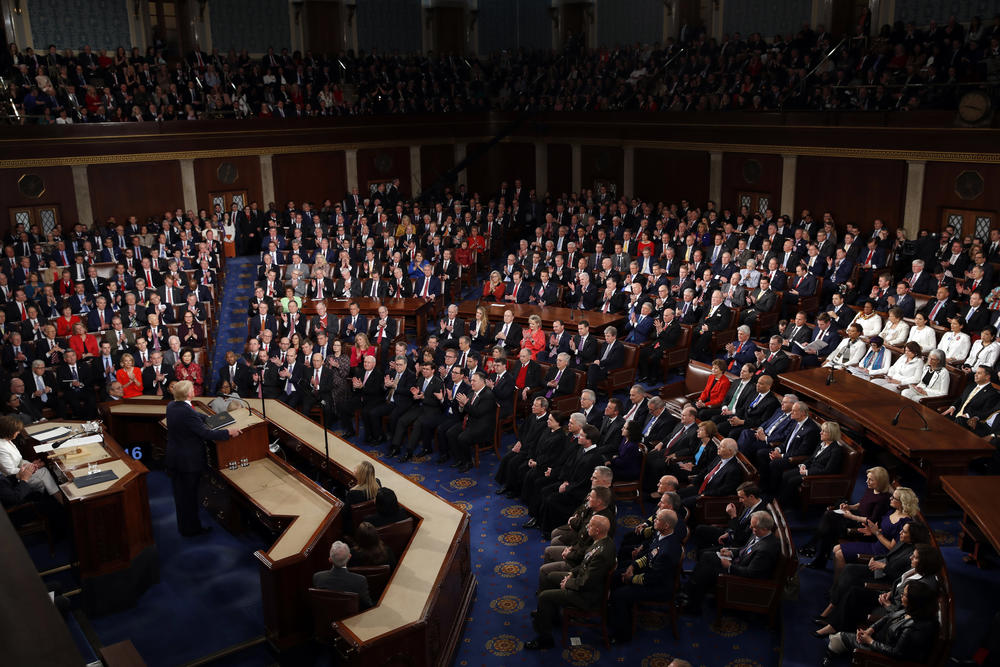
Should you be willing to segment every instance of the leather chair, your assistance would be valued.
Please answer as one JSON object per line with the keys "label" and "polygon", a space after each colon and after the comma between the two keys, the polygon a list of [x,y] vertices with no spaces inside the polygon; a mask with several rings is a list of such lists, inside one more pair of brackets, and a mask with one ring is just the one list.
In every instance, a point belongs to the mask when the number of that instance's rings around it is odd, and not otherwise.
{"label": "leather chair", "polygon": [[810,505],[825,505],[836,504],[851,496],[862,461],[864,453],[863,449],[845,436],[841,436],[841,443],[844,448],[844,459],[841,471],[832,474],[820,475],[809,475],[804,478],[800,492],[801,511],[805,513]]}
{"label": "leather chair", "polygon": [[330,591],[325,589],[309,588],[307,597],[312,611],[314,623],[314,635],[317,641],[326,645],[333,644],[339,636],[334,627],[335,622],[358,613],[359,605],[358,594],[351,592]]}
{"label": "leather chair", "polygon": [[362,566],[348,567],[349,571],[366,577],[370,596],[374,604],[377,604],[390,578],[391,570],[389,565],[385,564],[376,566]]}
{"label": "leather chair", "polygon": [[638,478],[634,480],[613,481],[611,488],[614,499],[629,502],[637,500],[640,511],[640,514],[644,515],[642,487],[647,453],[647,448],[644,444],[640,444],[639,448],[641,455],[641,464]]}
{"label": "leather chair", "polygon": [[624,359],[622,367],[609,372],[607,378],[600,383],[599,389],[610,397],[619,392],[626,391],[634,382],[637,370],[639,345],[624,342]]}
{"label": "leather chair", "polygon": [[690,358],[691,332],[691,327],[687,325],[681,325],[681,334],[676,345],[665,352],[662,364],[662,370],[664,377],[668,374],[670,370],[677,368],[683,368]]}
{"label": "leather chair", "polygon": [[499,460],[499,446],[502,436],[500,407],[499,404],[496,408],[495,427],[492,442],[484,443],[475,443],[473,446],[473,454],[474,466],[479,467],[479,456],[481,452],[488,452],[492,450]]}
{"label": "leather chair", "polygon": [[392,551],[397,558],[401,558],[414,531],[414,519],[412,517],[384,526],[377,527],[377,531],[379,536],[383,541]]}
{"label": "leather chair", "polygon": [[371,499],[360,503],[354,504],[349,506],[351,520],[352,532],[356,530],[358,526],[370,516],[376,513],[375,500]]}

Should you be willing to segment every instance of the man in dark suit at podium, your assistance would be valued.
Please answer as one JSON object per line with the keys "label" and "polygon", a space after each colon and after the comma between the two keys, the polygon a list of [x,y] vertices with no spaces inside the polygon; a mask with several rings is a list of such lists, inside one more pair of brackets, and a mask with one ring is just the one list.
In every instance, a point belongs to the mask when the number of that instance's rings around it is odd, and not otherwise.
{"label": "man in dark suit at podium", "polygon": [[206,463],[204,440],[222,441],[240,435],[241,431],[237,427],[215,430],[209,429],[204,423],[206,416],[192,407],[191,400],[194,395],[194,384],[185,380],[176,383],[173,387],[174,400],[167,407],[166,415],[168,436],[166,458],[166,467],[171,476],[176,509],[178,530],[182,536],[196,536],[207,532],[211,529],[201,525],[198,515],[198,489],[201,475]]}

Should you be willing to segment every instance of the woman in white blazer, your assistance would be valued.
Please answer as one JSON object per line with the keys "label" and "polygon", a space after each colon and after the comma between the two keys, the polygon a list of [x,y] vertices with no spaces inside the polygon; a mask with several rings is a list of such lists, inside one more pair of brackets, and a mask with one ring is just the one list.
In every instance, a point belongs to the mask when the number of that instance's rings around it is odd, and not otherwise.
{"label": "woman in white blazer", "polygon": [[907,342],[915,342],[919,345],[921,354],[928,353],[937,346],[937,339],[935,330],[927,324],[927,317],[922,313],[918,312],[915,316],[915,324],[910,329]]}
{"label": "woman in white blazer", "polygon": [[884,340],[885,344],[893,346],[903,346],[907,340],[910,328],[909,324],[903,320],[903,311],[896,306],[889,310],[887,320],[879,335]]}
{"label": "woman in white blazer", "polygon": [[852,322],[853,324],[857,324],[861,327],[862,335],[866,338],[879,334],[883,327],[882,318],[874,310],[875,305],[873,301],[865,300],[862,311],[859,311]]}
{"label": "woman in white blazer", "polygon": [[971,340],[970,335],[962,331],[962,321],[958,318],[952,318],[950,321],[950,331],[944,334],[938,344],[937,350],[943,352],[948,363],[956,363],[961,364],[967,357],[969,353],[971,345]]}
{"label": "woman in white blazer", "polygon": [[919,382],[903,390],[901,396],[919,402],[925,399],[944,396],[948,393],[950,382],[950,374],[945,365],[946,360],[945,353],[938,349],[930,351],[928,358],[928,363]]}
{"label": "woman in white blazer", "polygon": [[892,364],[885,377],[872,380],[873,383],[895,391],[899,391],[906,386],[919,383],[923,374],[924,364],[920,355],[921,351],[919,344],[914,341],[909,341],[904,348],[904,353]]}

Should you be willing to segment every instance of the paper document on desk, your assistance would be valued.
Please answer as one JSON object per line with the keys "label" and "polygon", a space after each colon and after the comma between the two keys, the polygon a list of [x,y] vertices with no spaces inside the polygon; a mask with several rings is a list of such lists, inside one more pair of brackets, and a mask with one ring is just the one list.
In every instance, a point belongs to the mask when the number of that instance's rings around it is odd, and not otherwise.
{"label": "paper document on desk", "polygon": [[99,434],[95,435],[92,435],[74,438],[62,444],[62,447],[70,448],[99,443],[103,443],[103,436]]}
{"label": "paper document on desk", "polygon": [[41,442],[45,442],[51,440],[67,435],[71,432],[69,428],[59,426],[32,434],[33,438]]}

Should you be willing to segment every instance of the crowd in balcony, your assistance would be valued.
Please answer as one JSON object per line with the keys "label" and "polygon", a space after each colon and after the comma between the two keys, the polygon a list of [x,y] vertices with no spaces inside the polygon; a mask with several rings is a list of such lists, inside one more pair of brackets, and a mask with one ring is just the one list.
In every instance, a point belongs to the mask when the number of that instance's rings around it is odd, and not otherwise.
{"label": "crowd in balcony", "polygon": [[10,45],[0,64],[6,91],[0,102],[6,117],[23,123],[140,122],[227,117],[301,117],[477,111],[728,111],[835,110],[877,111],[954,108],[963,91],[1000,81],[1000,14],[987,25],[977,16],[966,26],[952,17],[941,25],[933,22],[923,29],[902,20],[873,32],[863,18],[850,36],[833,35],[820,25],[770,37],[734,32],[715,39],[698,30],[683,30],[683,37],[652,45],[588,48],[572,38],[561,51],[500,51],[481,58],[353,51],[331,55],[270,48],[262,58],[237,50],[205,52],[197,48],[184,57],[151,47],[144,54],[137,48],[62,50],[51,44],[44,51]]}

